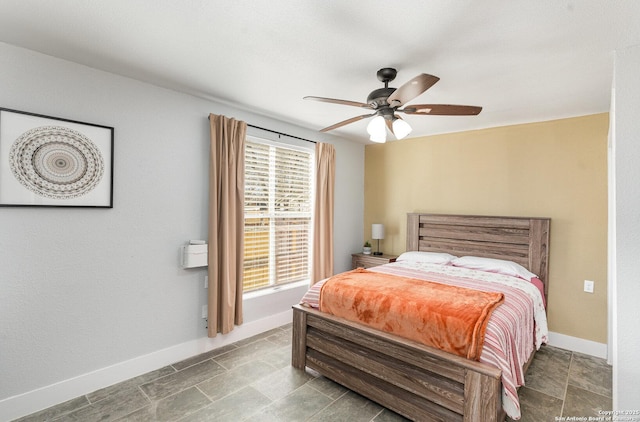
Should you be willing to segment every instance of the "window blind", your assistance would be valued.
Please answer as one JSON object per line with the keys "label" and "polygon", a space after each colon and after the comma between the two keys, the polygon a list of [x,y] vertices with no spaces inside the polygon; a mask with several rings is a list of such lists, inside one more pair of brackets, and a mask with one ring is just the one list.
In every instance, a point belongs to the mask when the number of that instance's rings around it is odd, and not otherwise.
{"label": "window blind", "polygon": [[312,184],[313,154],[309,151],[286,147],[282,145],[247,140],[245,147],[245,189],[244,290],[249,291],[266,287],[308,280],[310,268],[309,260],[312,202],[311,198]]}

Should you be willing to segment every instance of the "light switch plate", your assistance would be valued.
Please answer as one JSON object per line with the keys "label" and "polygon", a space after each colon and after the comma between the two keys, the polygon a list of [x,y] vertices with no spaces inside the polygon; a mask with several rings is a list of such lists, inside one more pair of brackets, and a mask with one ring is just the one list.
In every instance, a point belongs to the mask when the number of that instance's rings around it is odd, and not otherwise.
{"label": "light switch plate", "polygon": [[594,293],[594,281],[588,280],[584,280],[584,291],[590,293]]}

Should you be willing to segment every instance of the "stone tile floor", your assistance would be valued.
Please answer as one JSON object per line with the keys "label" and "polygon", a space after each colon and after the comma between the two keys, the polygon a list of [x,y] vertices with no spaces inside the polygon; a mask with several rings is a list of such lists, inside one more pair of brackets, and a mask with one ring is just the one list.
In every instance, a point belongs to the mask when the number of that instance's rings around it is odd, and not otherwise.
{"label": "stone tile floor", "polygon": [[[19,422],[48,421],[179,421],[183,422],[206,421],[251,421],[256,422],[285,421],[319,421],[380,422],[405,421],[406,419],[311,371],[303,372],[290,367],[291,328],[289,324],[236,343],[191,358],[126,381],[68,401],[20,419]],[[611,393],[612,377],[611,367],[602,359],[545,345],[536,355],[526,377],[526,386],[520,389],[522,421],[555,421],[558,416],[598,416],[598,410],[610,410],[612,405]]]}

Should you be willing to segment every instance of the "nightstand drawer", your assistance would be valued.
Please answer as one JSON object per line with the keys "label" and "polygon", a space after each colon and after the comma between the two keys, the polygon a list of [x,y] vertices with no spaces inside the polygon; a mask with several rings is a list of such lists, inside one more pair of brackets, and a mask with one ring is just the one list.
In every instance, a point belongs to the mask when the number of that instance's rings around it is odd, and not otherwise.
{"label": "nightstand drawer", "polygon": [[397,257],[396,255],[377,255],[357,253],[352,255],[352,269],[361,268],[369,268],[385,264],[390,262],[394,262]]}

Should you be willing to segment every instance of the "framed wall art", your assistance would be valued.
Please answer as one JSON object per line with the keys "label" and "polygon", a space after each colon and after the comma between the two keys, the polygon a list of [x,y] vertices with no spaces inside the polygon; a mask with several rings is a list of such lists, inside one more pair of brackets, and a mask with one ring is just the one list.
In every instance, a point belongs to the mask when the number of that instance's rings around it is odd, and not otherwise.
{"label": "framed wall art", "polygon": [[58,118],[4,108],[0,108],[0,206],[90,207],[113,208],[113,154],[114,128],[105,126]]}

